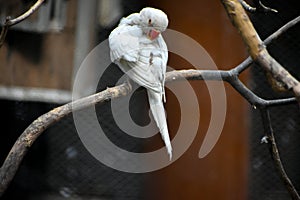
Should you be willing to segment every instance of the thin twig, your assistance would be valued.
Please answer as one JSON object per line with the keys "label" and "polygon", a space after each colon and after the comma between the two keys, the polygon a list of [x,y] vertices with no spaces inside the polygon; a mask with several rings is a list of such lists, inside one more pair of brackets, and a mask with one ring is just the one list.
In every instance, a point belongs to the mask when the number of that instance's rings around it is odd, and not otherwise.
{"label": "thin twig", "polygon": [[34,13],[42,4],[45,0],[38,0],[34,5],[29,8],[26,12],[16,18],[12,19],[9,18],[11,17],[6,17],[6,20],[3,26],[2,25],[2,30],[0,36],[0,48],[1,48],[3,44],[6,37],[7,32],[9,27],[10,27],[17,24],[26,19]]}
{"label": "thin twig", "polygon": [[[288,30],[292,27],[293,27],[300,22],[300,16],[299,16],[294,19],[290,21],[286,24],[280,28],[275,32],[266,38],[263,42],[263,44],[267,46],[268,45],[282,35]],[[234,69],[237,73],[241,73],[250,66],[253,62],[253,61],[250,55],[247,59],[246,59],[240,64],[235,68]]]}
{"label": "thin twig", "polygon": [[252,13],[259,12],[267,13],[268,12],[273,12],[277,13],[278,11],[272,8],[265,6],[260,0],[256,1],[258,0],[255,1],[256,7],[254,7],[250,6],[247,2],[243,0],[239,0],[239,1],[245,10]]}
{"label": "thin twig", "polygon": [[267,13],[268,12],[272,12],[277,13],[278,11],[277,10],[266,6],[259,0],[257,6],[257,11],[260,12]]}
{"label": "thin twig", "polygon": [[267,135],[268,140],[268,144],[270,144],[270,149],[272,157],[274,161],[276,167],[279,173],[281,178],[286,186],[293,200],[300,200],[300,197],[298,193],[287,174],[282,163],[277,145],[275,139],[271,121],[270,114],[268,109],[261,109],[262,120],[264,127],[265,134]]}
{"label": "thin twig", "polygon": [[7,23],[10,19],[10,17],[7,17],[5,22],[2,28],[0,35],[0,49],[4,43],[8,30],[9,26],[8,27]]}
{"label": "thin twig", "polygon": [[264,44],[267,45],[269,45],[272,41],[276,39],[292,27],[293,27],[298,23],[300,22],[300,16],[297,17],[290,21],[280,28],[275,32],[269,36],[269,37],[264,40]]}
{"label": "thin twig", "polygon": [[36,11],[42,4],[45,0],[37,0],[35,4],[29,8],[26,12],[16,18],[9,20],[7,23],[8,26],[12,26],[17,24],[26,19]]}

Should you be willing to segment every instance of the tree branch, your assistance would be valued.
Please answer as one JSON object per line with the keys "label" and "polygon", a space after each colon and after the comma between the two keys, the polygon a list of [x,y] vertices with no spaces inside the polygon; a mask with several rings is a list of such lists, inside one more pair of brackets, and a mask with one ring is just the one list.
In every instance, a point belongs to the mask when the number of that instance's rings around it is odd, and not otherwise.
{"label": "tree branch", "polygon": [[[300,83],[283,67],[269,54],[264,44],[261,40],[242,6],[246,7],[242,0],[222,0],[222,2],[227,12],[227,13],[233,24],[238,30],[246,45],[251,58],[256,62],[267,72],[271,74],[273,78],[281,83],[283,83],[286,88],[292,90],[298,101],[300,104]],[[300,198],[294,186],[287,175],[284,169],[281,161],[272,128],[269,113],[268,106],[273,105],[283,105],[281,104],[292,102],[294,99],[279,100],[267,101],[260,98],[255,95],[245,86],[238,79],[231,81],[232,86],[238,91],[251,103],[255,106],[258,105],[261,112],[265,131],[271,142],[271,153],[278,171],[288,190],[292,198],[299,200]],[[248,57],[245,62],[248,62],[241,67],[240,67],[242,71],[247,67],[250,61]],[[281,28],[278,32],[279,36],[281,32],[285,30],[286,26],[293,25],[293,22]],[[264,8],[265,8],[259,0],[255,0]],[[277,34],[273,34],[272,37],[277,38]],[[269,42],[267,38],[267,42]]]}
{"label": "tree branch", "polygon": [[286,173],[280,157],[279,151],[276,143],[275,139],[271,122],[270,114],[268,109],[263,109],[259,111],[261,111],[262,119],[264,127],[265,134],[267,135],[267,143],[270,144],[270,151],[276,167],[280,175],[280,176],[287,188],[292,197],[293,200],[300,200],[300,197],[297,191]]}
{"label": "tree branch", "polygon": [[56,108],[44,114],[38,118],[26,128],[24,132],[20,136],[17,140],[9,153],[0,170],[0,198],[5,191],[15,175],[27,151],[41,134],[45,130],[51,125],[62,119],[64,117],[72,112],[83,109],[89,106],[95,105],[96,103],[100,103],[118,97],[127,95],[131,90],[131,84],[125,83],[118,86],[111,88],[109,88],[99,93],[77,100]]}
{"label": "tree branch", "polygon": [[[267,46],[268,45],[271,43],[286,32],[288,30],[292,27],[296,25],[296,24],[300,22],[300,16],[299,16],[294,19],[290,21],[268,37],[263,41],[263,44]],[[246,59],[240,64],[235,68],[234,69],[239,73],[241,73],[250,66],[253,62],[253,61],[250,55],[247,59]]]}
{"label": "tree branch", "polygon": [[1,48],[4,42],[7,32],[7,31],[9,27],[17,24],[26,19],[36,11],[42,4],[45,0],[37,0],[37,2],[32,6],[24,13],[18,17],[13,19],[9,18],[11,17],[6,17],[6,20],[2,28],[2,30],[0,36],[0,48]]}
{"label": "tree branch", "polygon": [[[0,170],[0,197],[2,196],[15,175],[27,151],[41,134],[45,130],[50,126],[72,112],[78,110],[106,101],[126,95],[131,92],[132,89],[130,83],[123,83],[123,84],[105,90],[101,92],[69,103],[56,108],[41,116],[26,128],[17,140],[9,153]],[[261,98],[256,95],[243,84],[239,79],[239,74],[249,67],[252,62],[251,56],[246,59],[246,60],[236,67],[230,70],[185,70],[168,72],[166,76],[166,82],[176,81],[184,79],[191,80],[205,80],[226,81],[230,84],[251,104],[261,109],[267,108],[271,106],[277,106],[295,103],[296,99],[294,98],[267,100]],[[298,17],[281,28],[265,40],[264,44],[269,44],[291,27],[300,21],[300,17]]]}
{"label": "tree branch", "polygon": [[[31,124],[24,131],[17,140],[9,153],[0,170],[0,198],[5,191],[15,175],[27,151],[41,134],[45,130],[50,126],[72,112],[80,110],[118,97],[125,96],[130,93],[132,89],[130,84],[127,82],[120,85],[105,90],[101,92],[69,103],[56,108],[43,115],[38,118]],[[179,81],[184,79],[191,80],[204,80],[227,81],[247,100],[254,105],[268,105],[272,106],[271,100],[264,100],[257,96],[239,81],[238,74],[232,73],[232,70],[227,71],[219,70],[194,70],[184,70],[167,72],[166,77],[166,82]],[[275,105],[295,103],[295,98],[291,99],[273,100],[274,101],[279,101]]]}
{"label": "tree branch", "polygon": [[258,35],[249,18],[242,6],[238,0],[222,0],[222,2],[227,12],[227,13],[233,24],[238,30],[245,44],[252,59],[260,65],[263,69],[271,74],[273,78],[282,83],[283,83],[286,88],[293,91],[298,101],[300,102],[300,83],[283,67],[269,54],[265,46]]}
{"label": "tree branch", "polygon": [[8,29],[8,27],[10,26],[6,25],[10,19],[10,17],[6,17],[6,19],[3,27],[2,28],[0,35],[0,49],[4,43],[7,33]]}

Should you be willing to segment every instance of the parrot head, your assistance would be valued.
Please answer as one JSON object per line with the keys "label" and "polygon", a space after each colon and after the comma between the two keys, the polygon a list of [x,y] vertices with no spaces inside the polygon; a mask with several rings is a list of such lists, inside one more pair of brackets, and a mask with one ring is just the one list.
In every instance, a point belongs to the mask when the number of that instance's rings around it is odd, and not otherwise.
{"label": "parrot head", "polygon": [[159,35],[161,33],[166,30],[166,29],[168,25],[168,19],[166,14],[162,11],[158,9],[148,7],[143,9],[140,12],[140,24],[145,34],[147,34],[148,38],[152,40],[156,39]]}

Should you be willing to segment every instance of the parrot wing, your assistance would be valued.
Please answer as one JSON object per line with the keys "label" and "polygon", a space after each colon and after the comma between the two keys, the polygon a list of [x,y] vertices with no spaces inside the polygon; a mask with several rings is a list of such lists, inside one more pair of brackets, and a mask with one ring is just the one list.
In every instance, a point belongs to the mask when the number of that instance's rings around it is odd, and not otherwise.
{"label": "parrot wing", "polygon": [[[152,57],[151,59],[150,55],[152,51],[161,51],[156,49],[150,44],[143,44],[147,39],[143,35],[142,30],[136,26],[125,25],[121,25],[112,31],[109,37],[109,41],[110,51],[111,60],[117,64],[121,69],[124,72],[134,81],[140,85],[149,89],[151,89],[159,93],[162,93],[162,81],[153,71],[150,64]],[[163,73],[160,70],[159,73]]]}
{"label": "parrot wing", "polygon": [[126,60],[130,62],[137,62],[138,60],[139,40],[138,35],[139,30],[135,28],[132,26],[120,25],[112,31],[109,37],[110,55],[112,62],[117,62],[121,60],[122,59]]}

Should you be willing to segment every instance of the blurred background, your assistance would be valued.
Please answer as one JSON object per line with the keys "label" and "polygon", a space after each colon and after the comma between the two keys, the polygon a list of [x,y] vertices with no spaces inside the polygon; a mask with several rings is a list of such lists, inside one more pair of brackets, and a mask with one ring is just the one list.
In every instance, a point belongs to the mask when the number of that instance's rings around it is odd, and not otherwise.
{"label": "blurred background", "polygon": [[[144,174],[133,174],[117,171],[98,162],[85,148],[79,138],[75,128],[72,116],[68,116],[44,132],[28,152],[15,178],[2,199],[54,200],[67,199],[76,200],[129,199],[214,199],[218,200],[259,199],[290,199],[276,171],[266,145],[259,142],[264,135],[259,113],[254,109],[229,85],[225,84],[227,99],[227,116],[221,136],[215,147],[205,158],[199,159],[198,153],[209,125],[211,116],[211,101],[206,84],[202,81],[190,82],[198,97],[201,116],[197,136],[188,150],[178,160],[167,167],[157,171]],[[42,114],[58,106],[71,101],[73,82],[77,71],[87,54],[98,44],[107,38],[112,29],[116,27],[121,17],[139,11],[146,6],[158,7],[167,13],[169,20],[169,28],[184,33],[201,44],[214,60],[219,69],[229,69],[237,65],[247,57],[247,53],[239,35],[230,22],[220,1],[196,0],[182,1],[126,0],[47,0],[33,16],[10,29],[5,42],[0,51],[0,102],[2,129],[0,136],[0,163],[2,163],[17,138],[32,121]],[[296,187],[300,189],[299,108],[295,105],[273,108],[271,112],[276,137],[286,170]],[[130,151],[139,152],[161,148],[163,144],[159,135],[144,139],[133,138],[120,131],[113,120],[109,102],[96,106],[99,122],[110,139],[119,146]],[[300,14],[300,7],[297,0],[266,0],[262,3],[278,10],[278,14],[249,14],[260,36],[264,39],[283,25]],[[295,76],[299,79],[300,47],[300,26],[298,24],[267,48],[271,54]],[[273,92],[260,68],[255,65],[241,75],[241,79],[258,95],[267,99],[290,96],[291,94]],[[140,89],[133,96],[130,103],[131,113],[136,122],[144,126],[149,122],[147,97],[144,89]],[[8,1],[0,0],[0,15],[2,22],[8,15],[14,17],[28,9],[36,1],[26,0],[18,1],[14,0]],[[175,136],[180,120],[180,110],[175,96],[168,89],[166,109],[171,137]],[[123,73],[112,63],[98,83],[98,91],[113,86]],[[184,59],[170,52],[169,66],[176,69],[188,69],[194,67]],[[90,86],[83,81],[82,86],[83,94],[90,94]],[[82,111],[82,115],[88,126],[89,116]]]}

